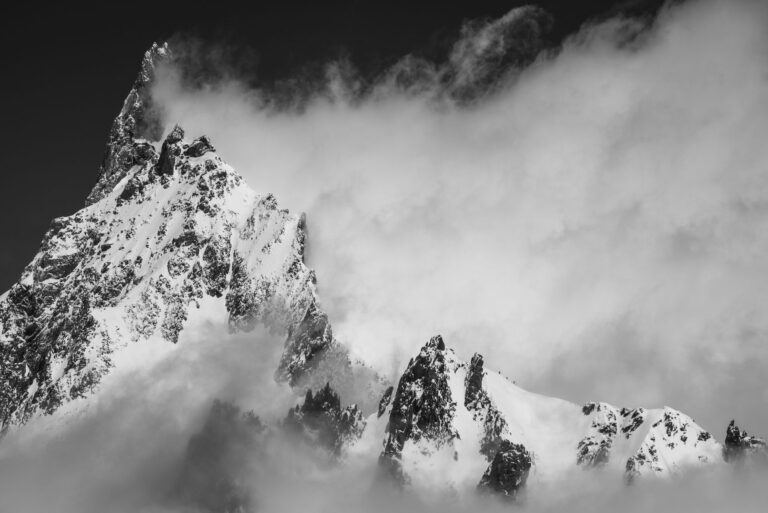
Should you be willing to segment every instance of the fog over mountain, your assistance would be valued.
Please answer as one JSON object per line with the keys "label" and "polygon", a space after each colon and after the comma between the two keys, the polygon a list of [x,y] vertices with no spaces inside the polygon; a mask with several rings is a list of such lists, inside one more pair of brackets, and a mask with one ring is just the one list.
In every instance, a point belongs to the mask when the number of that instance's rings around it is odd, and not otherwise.
{"label": "fog over mountain", "polygon": [[[504,27],[513,26],[520,11],[484,25],[469,25],[446,63],[434,64],[407,57],[376,81],[362,84],[344,63],[328,63],[327,81],[310,80],[298,89],[312,92],[299,108],[280,108],[269,92],[249,89],[237,81],[237,68],[218,72],[233,79],[187,87],[173,68],[155,91],[169,121],[181,123],[190,135],[209,134],[228,161],[258,190],[273,192],[289,209],[306,212],[310,236],[308,261],[318,274],[321,294],[340,338],[362,356],[389,366],[390,374],[401,368],[419,342],[440,331],[467,359],[474,350],[487,354],[506,375],[531,389],[583,402],[595,396],[626,404],[667,404],[685,409],[707,425],[721,425],[724,416],[742,418],[758,431],[768,432],[768,386],[762,375],[768,361],[763,305],[766,301],[766,154],[761,135],[766,132],[766,11],[762,3],[697,1],[667,6],[651,26],[638,20],[614,19],[582,29],[557,52],[546,52],[525,70],[494,68],[505,49]],[[468,100],[455,95],[463,76],[478,77]],[[405,70],[412,81],[396,79]]]}
{"label": "fog over mountain", "polygon": [[109,135],[104,163],[82,210],[54,221],[33,261],[0,300],[0,512],[110,512],[403,511],[763,511],[767,499],[768,445],[759,435],[768,435],[768,316],[768,147],[768,7],[764,2],[701,0],[669,3],[652,18],[612,17],[589,23],[556,47],[546,39],[554,19],[540,7],[516,8],[497,20],[468,20],[443,61],[435,62],[414,51],[372,77],[347,60],[333,60],[268,87],[255,87],[235,48],[181,34],[150,46]]}

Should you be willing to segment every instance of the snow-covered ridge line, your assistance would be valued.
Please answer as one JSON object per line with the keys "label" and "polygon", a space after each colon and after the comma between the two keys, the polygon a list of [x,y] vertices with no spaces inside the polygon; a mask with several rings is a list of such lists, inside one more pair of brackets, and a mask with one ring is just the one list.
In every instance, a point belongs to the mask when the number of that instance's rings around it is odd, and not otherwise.
{"label": "snow-covered ridge line", "polygon": [[401,485],[420,491],[451,490],[467,493],[479,487],[513,498],[526,486],[533,489],[561,478],[579,468],[602,467],[629,481],[640,476],[666,476],[678,474],[690,468],[723,463],[723,447],[707,432],[686,415],[669,407],[661,409],[619,409],[605,403],[589,403],[582,407],[569,402],[524,391],[498,373],[485,370],[482,356],[476,353],[469,363],[461,361],[440,336],[431,339],[409,363],[396,388],[384,395],[380,411],[369,417],[359,447],[371,447],[371,439],[383,439],[383,449],[379,458],[383,473]]}

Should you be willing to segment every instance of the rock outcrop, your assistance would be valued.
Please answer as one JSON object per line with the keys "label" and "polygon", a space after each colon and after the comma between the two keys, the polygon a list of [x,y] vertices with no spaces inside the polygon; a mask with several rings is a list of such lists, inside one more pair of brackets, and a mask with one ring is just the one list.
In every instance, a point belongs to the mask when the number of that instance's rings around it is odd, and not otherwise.
{"label": "rock outcrop", "polygon": [[589,403],[583,407],[564,401],[527,392],[499,374],[486,369],[485,360],[480,354],[473,355],[469,362],[461,361],[440,336],[429,340],[408,364],[395,389],[382,396],[378,411],[368,419],[368,426],[384,430],[384,448],[379,457],[381,473],[401,486],[416,489],[467,489],[474,487],[499,493],[505,497],[516,497],[524,487],[547,482],[577,466],[585,468],[602,467],[630,481],[642,476],[662,476],[678,474],[689,468],[722,462],[722,447],[709,434],[689,417],[674,409],[617,408],[605,403]]}
{"label": "rock outcrop", "polygon": [[158,67],[172,58],[168,45],[154,44],[145,54],[141,64],[141,69],[132,87],[111,127],[97,183],[87,197],[86,206],[95,203],[112,191],[134,165],[144,163],[147,158],[148,142],[160,141],[163,131],[162,114],[152,100],[151,89]]}
{"label": "rock outcrop", "polygon": [[456,405],[448,384],[448,371],[444,343],[441,336],[435,336],[421,350],[418,356],[410,361],[406,370],[400,379],[391,407],[385,445],[380,458],[381,465],[399,482],[404,482],[405,478],[400,465],[404,444],[408,441],[419,442],[423,440],[438,447],[451,442],[456,435],[452,422]]}
{"label": "rock outcrop", "polygon": [[531,456],[523,445],[513,443],[503,440],[491,462],[478,484],[478,489],[485,492],[491,492],[508,500],[515,498],[525,485],[532,463]]}
{"label": "rock outcrop", "polygon": [[733,463],[743,463],[747,461],[768,464],[768,445],[764,438],[749,435],[735,424],[735,420],[732,420],[726,430],[726,434],[724,446],[724,457],[726,461]]}

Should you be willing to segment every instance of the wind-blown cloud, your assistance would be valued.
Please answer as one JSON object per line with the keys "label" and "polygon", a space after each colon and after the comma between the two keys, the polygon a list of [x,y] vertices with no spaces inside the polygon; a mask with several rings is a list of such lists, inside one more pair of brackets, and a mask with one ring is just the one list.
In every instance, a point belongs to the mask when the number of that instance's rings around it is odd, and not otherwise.
{"label": "wind-blown cloud", "polygon": [[[431,335],[439,331],[465,358],[480,350],[493,365],[528,388],[581,401],[597,398],[630,405],[671,405],[689,412],[716,432],[734,415],[754,429],[768,432],[768,388],[761,374],[768,361],[768,259],[768,152],[763,140],[768,130],[768,41],[766,8],[757,2],[697,1],[664,8],[653,25],[618,18],[584,28],[556,53],[546,52],[523,70],[495,55],[521,24],[534,36],[547,27],[538,11],[519,11],[488,25],[470,25],[444,65],[407,57],[375,82],[366,82],[346,65],[329,65],[328,80],[298,109],[278,109],[271,93],[250,89],[234,79],[188,87],[172,69],[154,92],[170,123],[179,122],[192,134],[210,134],[221,153],[259,190],[276,193],[283,206],[307,212],[310,235],[309,262],[317,271],[321,294],[339,338],[365,359],[392,373]],[[474,75],[480,78],[468,100],[453,93]],[[407,68],[410,81],[395,80]]]}

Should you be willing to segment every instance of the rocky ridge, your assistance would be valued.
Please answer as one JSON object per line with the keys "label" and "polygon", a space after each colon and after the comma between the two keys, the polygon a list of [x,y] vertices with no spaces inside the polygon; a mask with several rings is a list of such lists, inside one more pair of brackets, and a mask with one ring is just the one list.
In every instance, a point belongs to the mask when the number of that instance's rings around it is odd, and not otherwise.
{"label": "rocky ridge", "polygon": [[738,463],[753,462],[759,462],[763,464],[768,464],[768,444],[765,439],[750,435],[736,425],[733,419],[726,429],[726,434],[724,446],[724,457],[726,461]]}
{"label": "rocky ridge", "polygon": [[145,56],[140,74],[112,128],[99,180],[88,198],[86,207],[70,216],[54,219],[42,242],[41,248],[14,285],[0,299],[0,426],[24,422],[36,412],[52,413],[64,402],[90,394],[112,366],[113,355],[132,342],[156,338],[176,344],[190,316],[224,316],[231,330],[248,332],[260,323],[285,336],[285,348],[275,377],[295,385],[328,354],[347,362],[345,352],[334,342],[331,326],[318,301],[314,273],[304,263],[305,219],[280,208],[272,194],[256,194],[232,168],[223,162],[206,136],[189,141],[180,127],[173,128],[161,144],[150,138],[157,134],[146,92],[155,66],[170,56],[166,46],[154,46]]}
{"label": "rocky ridge", "polygon": [[584,469],[604,467],[630,482],[640,476],[661,476],[678,474],[690,468],[722,462],[722,446],[688,416],[669,407],[661,409],[619,409],[605,403],[589,403],[581,407],[571,403],[527,392],[497,373],[485,369],[483,356],[475,354],[468,363],[460,360],[438,335],[429,340],[408,364],[395,389],[387,390],[376,413],[369,417],[367,427],[383,432],[383,448],[378,459],[383,474],[400,486],[422,489],[447,488],[468,490],[475,486],[512,500],[527,483],[537,486],[561,477],[579,465]]}

